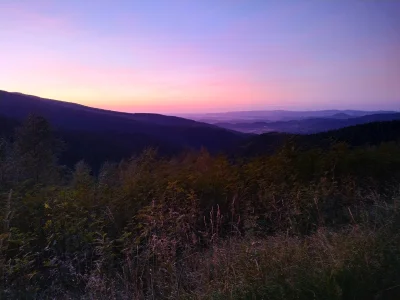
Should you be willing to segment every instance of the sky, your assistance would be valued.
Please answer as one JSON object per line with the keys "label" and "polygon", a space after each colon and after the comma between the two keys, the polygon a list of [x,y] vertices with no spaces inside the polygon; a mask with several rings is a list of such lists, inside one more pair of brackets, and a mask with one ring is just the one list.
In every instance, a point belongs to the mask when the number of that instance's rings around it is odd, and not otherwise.
{"label": "sky", "polygon": [[102,108],[130,112],[183,113],[217,112],[241,110],[270,110],[274,109],[307,110],[331,109],[400,110],[400,0],[168,0],[164,1],[140,0],[0,0],[0,90],[18,92]]}

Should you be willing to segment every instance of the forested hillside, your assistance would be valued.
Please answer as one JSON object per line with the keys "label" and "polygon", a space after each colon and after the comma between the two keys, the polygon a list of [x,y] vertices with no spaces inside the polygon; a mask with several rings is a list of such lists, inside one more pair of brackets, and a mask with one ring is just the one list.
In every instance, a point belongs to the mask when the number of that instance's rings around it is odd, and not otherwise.
{"label": "forested hillside", "polygon": [[[170,137],[166,137],[161,139],[157,136],[136,132],[132,133],[124,131],[105,132],[86,130],[84,127],[79,130],[70,130],[63,128],[53,128],[53,132],[55,137],[64,141],[66,146],[65,151],[61,152],[59,159],[60,163],[72,167],[80,160],[83,159],[97,172],[105,160],[116,162],[128,158],[134,154],[139,154],[146,149],[150,147],[156,149],[160,155],[167,156],[175,155],[185,151],[198,150],[203,146],[213,153],[226,152],[231,149],[235,149],[246,137],[245,135],[238,133],[217,130],[192,127],[173,128],[176,138]],[[0,138],[5,137],[12,140],[15,129],[23,123],[21,121],[0,116]],[[189,142],[180,142],[190,135]],[[160,131],[157,135],[163,135]]]}
{"label": "forested hillside", "polygon": [[[11,93],[0,90],[0,118],[10,119],[20,123],[33,113],[43,117],[50,122],[59,137],[66,141],[70,149],[60,158],[63,163],[72,164],[83,157],[94,167],[98,167],[105,160],[118,161],[123,158],[129,157],[132,153],[140,153],[147,147],[157,148],[159,152],[165,155],[169,155],[191,149],[199,149],[204,146],[210,151],[216,153],[235,147],[241,142],[245,135],[241,133],[235,132],[212,125],[182,118],[157,114],[139,113],[124,113],[94,108],[76,104],[16,93]],[[0,137],[2,129],[0,127]]]}
{"label": "forested hillside", "polygon": [[357,117],[349,116],[342,114],[324,117],[296,119],[277,121],[272,122],[270,121],[262,120],[255,122],[229,123],[215,123],[215,125],[225,128],[241,132],[250,133],[257,133],[259,134],[269,132],[279,132],[295,134],[310,134],[339,129],[341,128],[373,122],[379,122],[400,120],[400,113],[396,112],[379,112]]}
{"label": "forested hillside", "polygon": [[[96,176],[83,160],[71,168],[60,165],[58,158],[69,145],[54,136],[49,124],[44,118],[32,116],[17,129],[13,139],[3,138],[0,143],[0,203],[1,207],[0,256],[0,299],[400,299],[400,265],[399,204],[400,198],[400,146],[395,138],[383,138],[370,146],[363,142],[351,147],[342,142],[306,148],[291,140],[268,154],[232,159],[222,155],[214,156],[203,150],[164,158],[151,149],[117,163],[104,162]],[[363,128],[365,137],[374,131],[375,125]]]}
{"label": "forested hillside", "polygon": [[378,145],[384,142],[400,141],[400,120],[395,121],[375,122],[352,126],[320,133],[303,135],[299,134],[292,134],[273,132],[253,136],[244,141],[238,149],[239,155],[251,156],[272,153],[288,142],[292,142],[303,149],[308,149],[318,147],[323,148],[327,148],[333,144],[342,142],[351,147],[364,146],[371,146]]}

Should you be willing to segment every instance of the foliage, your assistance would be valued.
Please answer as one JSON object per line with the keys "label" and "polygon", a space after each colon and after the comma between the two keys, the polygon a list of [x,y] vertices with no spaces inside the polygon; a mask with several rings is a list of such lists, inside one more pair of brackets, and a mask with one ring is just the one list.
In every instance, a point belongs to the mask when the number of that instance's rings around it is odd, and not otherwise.
{"label": "foliage", "polygon": [[4,141],[0,144],[0,198],[2,227],[0,233],[0,299],[291,299],[398,299],[400,295],[400,238],[399,234],[400,168],[399,146],[396,142],[354,148],[340,142],[328,148],[304,148],[291,141],[274,154],[233,161],[228,157],[211,155],[204,149],[199,152],[187,152],[172,158],[162,158],[152,149],[119,163],[105,163],[95,176],[85,161],[78,162],[73,170],[66,171],[57,164],[57,145],[45,120],[32,116],[17,133],[14,144]]}

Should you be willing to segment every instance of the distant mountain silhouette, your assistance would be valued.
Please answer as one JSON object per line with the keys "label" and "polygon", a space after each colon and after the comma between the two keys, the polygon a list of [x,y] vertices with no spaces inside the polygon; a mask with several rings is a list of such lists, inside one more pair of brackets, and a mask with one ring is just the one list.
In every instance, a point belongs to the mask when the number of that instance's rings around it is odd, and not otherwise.
{"label": "distant mountain silhouette", "polygon": [[[147,147],[157,147],[162,154],[173,154],[186,149],[198,149],[203,146],[212,152],[223,151],[237,145],[245,136],[244,134],[225,129],[212,125],[182,118],[155,114],[134,114],[117,112],[93,108],[71,103],[41,98],[23,94],[0,91],[0,116],[9,128],[21,122],[31,113],[44,117],[50,122],[61,138],[65,140],[70,150],[63,156],[65,163],[73,163],[84,157],[91,165],[96,165],[106,160],[119,160],[141,151]],[[0,131],[7,131],[5,126]]]}
{"label": "distant mountain silhouette", "polygon": [[[167,116],[158,114],[136,113],[125,113],[93,108],[73,103],[41,98],[34,96],[0,91],[0,114],[18,120],[22,120],[27,117],[29,113],[35,113],[44,117],[50,121],[55,126],[67,129],[82,129],[99,131],[104,129],[109,130],[113,128],[117,128],[121,131],[120,125],[138,125],[138,127],[130,128],[126,128],[130,133],[134,129],[140,132],[153,129],[139,127],[145,124],[154,126],[161,125],[170,127],[175,126],[210,128],[214,129],[217,127],[204,123],[200,123],[192,120],[171,116]],[[106,117],[108,122],[104,122]]]}
{"label": "distant mountain silhouette", "polygon": [[356,117],[343,112],[339,112],[341,113],[337,113],[331,116],[330,118],[341,119],[348,119],[354,117]]}
{"label": "distant mountain silhouette", "polygon": [[[329,114],[330,117],[313,118],[307,117],[298,120],[267,122],[219,123],[222,128],[213,125],[177,117],[154,114],[134,114],[117,112],[93,108],[71,103],[40,98],[35,96],[0,91],[0,137],[11,138],[16,127],[32,112],[44,117],[52,124],[57,136],[66,141],[67,147],[61,158],[61,162],[71,166],[81,159],[85,159],[92,167],[97,168],[105,161],[119,161],[150,147],[157,148],[162,155],[173,155],[188,149],[206,148],[211,152],[224,152],[246,156],[273,152],[289,139],[304,147],[311,145],[324,147],[335,141],[344,141],[352,145],[375,144],[384,141],[398,140],[400,136],[400,121],[384,122],[381,121],[400,120],[400,113],[385,113],[357,116],[366,112],[352,111],[323,111],[318,113]],[[255,132],[272,131],[274,132],[258,135],[251,135],[237,132]],[[289,116],[292,112],[280,111],[281,116]],[[318,112],[310,112],[311,116]],[[303,112],[301,116],[309,115]]]}
{"label": "distant mountain silhouette", "polygon": [[384,113],[367,115],[360,117],[350,117],[349,119],[347,114],[341,113],[328,118],[310,118],[298,120],[267,122],[231,123],[216,123],[215,125],[225,128],[242,132],[251,133],[279,132],[305,134],[316,133],[361,124],[372,122],[400,120],[400,113]]}
{"label": "distant mountain silhouette", "polygon": [[371,111],[349,110],[330,110],[308,111],[303,111],[269,110],[264,111],[242,111],[219,113],[193,114],[186,114],[181,116],[183,117],[212,124],[219,123],[242,123],[265,122],[300,120],[314,118],[351,118],[364,116],[374,114],[378,114],[395,113],[395,111]]}

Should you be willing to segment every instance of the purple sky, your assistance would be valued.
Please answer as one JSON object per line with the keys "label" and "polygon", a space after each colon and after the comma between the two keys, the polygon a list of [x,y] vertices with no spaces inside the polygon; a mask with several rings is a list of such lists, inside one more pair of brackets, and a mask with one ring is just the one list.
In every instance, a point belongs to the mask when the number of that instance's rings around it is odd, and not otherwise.
{"label": "purple sky", "polygon": [[140,0],[89,1],[75,0],[0,0],[0,89],[21,92],[39,96],[121,111],[170,113],[273,109],[303,110],[308,109],[400,109],[400,0],[279,0],[274,1],[228,0],[175,0],[162,1]]}

